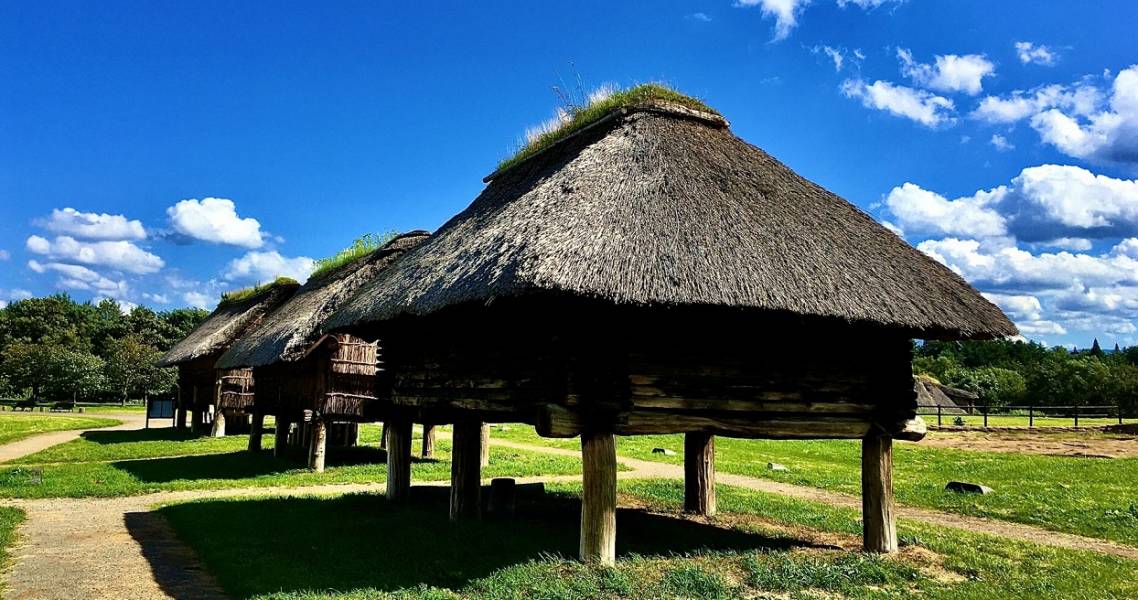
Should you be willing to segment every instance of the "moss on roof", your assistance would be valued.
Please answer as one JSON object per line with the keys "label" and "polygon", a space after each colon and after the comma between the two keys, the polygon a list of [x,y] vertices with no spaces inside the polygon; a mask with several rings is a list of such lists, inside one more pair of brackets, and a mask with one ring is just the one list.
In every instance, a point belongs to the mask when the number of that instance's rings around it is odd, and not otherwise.
{"label": "moss on roof", "polygon": [[282,276],[276,278],[273,282],[266,284],[258,284],[250,287],[223,293],[220,301],[219,306],[242,301],[258,296],[275,288],[279,287],[290,286],[299,287],[300,284],[294,279]]}
{"label": "moss on roof", "polygon": [[668,102],[678,104],[688,108],[721,116],[719,112],[697,99],[681,93],[664,84],[656,83],[648,83],[615,92],[608,96],[578,108],[570,110],[569,118],[557,128],[538,135],[513,155],[500,162],[497,171],[499,172],[515,165],[538,153],[574,133],[598,121],[613,111],[623,108],[648,104],[655,102]]}
{"label": "moss on roof", "polygon": [[325,274],[338,269],[343,266],[354,262],[381,248],[400,234],[393,230],[382,233],[368,233],[355,240],[352,245],[329,257],[315,261],[315,268],[310,277],[317,278]]}

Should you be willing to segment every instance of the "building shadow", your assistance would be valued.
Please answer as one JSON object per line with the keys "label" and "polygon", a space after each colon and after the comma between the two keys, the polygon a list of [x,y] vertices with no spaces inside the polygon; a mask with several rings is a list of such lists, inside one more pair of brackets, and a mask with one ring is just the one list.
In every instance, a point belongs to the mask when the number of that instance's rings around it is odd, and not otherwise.
{"label": "building shadow", "polygon": [[139,543],[143,555],[149,564],[153,578],[167,595],[178,600],[222,600],[227,597],[215,581],[204,569],[194,553],[177,538],[162,515],[152,512],[133,512],[124,514],[124,523],[129,534]]}
{"label": "building shadow", "polygon": [[[449,491],[445,488],[415,487],[409,503],[396,506],[378,495],[362,494],[328,498],[275,498],[205,501],[163,507],[157,512],[168,519],[176,532],[199,556],[230,595],[239,599],[262,594],[334,589],[343,592],[372,588],[386,592],[423,585],[456,589],[506,567],[546,557],[575,557],[577,553],[580,501],[569,495],[547,494],[521,500],[514,516],[453,523],[449,521],[446,501]],[[809,542],[726,528],[672,514],[661,514],[639,509],[618,510],[618,555],[665,556],[703,551],[783,550],[813,545]]]}

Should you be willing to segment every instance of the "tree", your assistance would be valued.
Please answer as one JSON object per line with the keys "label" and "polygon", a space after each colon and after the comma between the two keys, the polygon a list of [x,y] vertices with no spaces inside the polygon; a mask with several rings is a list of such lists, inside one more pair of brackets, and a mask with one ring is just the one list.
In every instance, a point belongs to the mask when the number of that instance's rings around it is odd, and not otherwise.
{"label": "tree", "polygon": [[51,361],[52,346],[44,344],[23,342],[16,342],[7,346],[4,350],[0,364],[0,370],[9,387],[21,394],[30,393],[32,401],[39,401],[42,390],[49,381],[50,377],[48,366]]}
{"label": "tree", "polygon": [[1096,337],[1094,338],[1092,347],[1089,354],[1096,357],[1102,357],[1104,354]]}
{"label": "tree", "polygon": [[46,395],[54,400],[75,400],[89,398],[104,390],[105,380],[103,375],[104,361],[91,353],[79,350],[72,350],[56,346],[48,348],[46,363],[42,366],[47,376],[42,385]]}
{"label": "tree", "polygon": [[121,394],[121,402],[124,407],[131,394],[145,395],[161,392],[163,386],[168,387],[169,374],[154,365],[162,353],[154,347],[145,343],[136,334],[109,341],[104,370],[108,387]]}
{"label": "tree", "polygon": [[943,383],[973,392],[979,395],[983,403],[988,406],[1005,406],[1018,404],[1022,402],[1026,393],[1026,382],[1024,377],[1019,373],[1013,370],[996,367],[985,367],[976,369],[960,368],[952,369],[945,374]]}

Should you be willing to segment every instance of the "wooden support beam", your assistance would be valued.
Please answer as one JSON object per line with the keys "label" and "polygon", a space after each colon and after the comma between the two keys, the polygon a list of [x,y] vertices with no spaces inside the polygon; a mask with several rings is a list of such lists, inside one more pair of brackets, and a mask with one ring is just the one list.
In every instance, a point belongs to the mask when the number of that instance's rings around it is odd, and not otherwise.
{"label": "wooden support beam", "polygon": [[224,437],[225,435],[226,418],[223,410],[219,407],[215,405],[215,412],[210,437]]}
{"label": "wooden support beam", "polygon": [[691,513],[708,516],[714,515],[717,509],[715,457],[715,439],[713,435],[701,432],[690,432],[684,435],[684,480],[685,490],[684,511]]}
{"label": "wooden support beam", "polygon": [[289,421],[278,415],[275,421],[275,431],[274,435],[275,439],[273,453],[273,457],[280,458],[284,456],[288,442],[289,431],[291,426]]}
{"label": "wooden support beam", "polygon": [[401,416],[391,419],[388,430],[386,498],[392,502],[403,502],[407,500],[410,494],[412,439],[412,421],[406,417]]}
{"label": "wooden support beam", "polygon": [[327,438],[327,427],[323,419],[317,418],[312,421],[309,428],[311,432],[310,438],[309,459],[309,468],[316,472],[323,472],[325,468],[325,461]]}
{"label": "wooden support beam", "polygon": [[436,426],[432,423],[423,423],[422,452],[421,454],[422,458],[434,458],[435,454],[436,434]]}
{"label": "wooden support beam", "polygon": [[262,448],[262,440],[264,421],[264,413],[255,409],[252,417],[252,421],[248,444],[248,450],[251,452],[259,452]]}
{"label": "wooden support beam", "polygon": [[450,519],[479,518],[481,509],[481,472],[480,468],[481,444],[481,423],[473,420],[463,420],[455,423],[452,440],[452,458],[450,508]]}
{"label": "wooden support beam", "polygon": [[893,500],[892,473],[892,438],[882,435],[871,435],[864,438],[862,444],[862,497],[864,548],[867,552],[888,553],[897,551],[898,545]]}
{"label": "wooden support beam", "polygon": [[617,467],[615,447],[615,435],[608,433],[586,433],[581,436],[583,480],[579,555],[583,562],[611,565],[615,563],[616,549],[616,479]]}
{"label": "wooden support beam", "polygon": [[490,461],[489,446],[490,427],[488,423],[482,423],[480,430],[480,467],[484,468],[488,466]]}
{"label": "wooden support beam", "polygon": [[[869,433],[873,425],[870,415],[785,414],[696,412],[632,410],[617,413],[612,424],[614,433],[621,435],[666,434],[700,431],[713,434],[745,438],[793,439],[861,439]],[[539,434],[545,437],[564,438],[579,435],[583,428],[583,419],[579,413],[558,405],[544,405],[538,411],[535,426]]]}
{"label": "wooden support beam", "polygon": [[388,441],[387,439],[388,433],[389,428],[387,420],[384,420],[382,424],[380,440],[379,444],[381,449],[386,449]]}

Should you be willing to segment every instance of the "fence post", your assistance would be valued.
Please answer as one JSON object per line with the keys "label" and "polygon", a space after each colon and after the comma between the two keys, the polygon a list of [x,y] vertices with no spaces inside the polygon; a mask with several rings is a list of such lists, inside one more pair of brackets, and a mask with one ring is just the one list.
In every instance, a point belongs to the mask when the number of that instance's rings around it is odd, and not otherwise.
{"label": "fence post", "polygon": [[942,426],[942,406],[938,404],[937,407],[937,424],[938,426]]}
{"label": "fence post", "polygon": [[1033,405],[1029,405],[1029,429],[1033,428],[1034,414],[1034,409]]}
{"label": "fence post", "polygon": [[1079,423],[1079,406],[1075,404],[1074,409],[1074,427],[1078,429]]}
{"label": "fence post", "polygon": [[1123,424],[1122,408],[1120,404],[1116,405],[1116,409],[1118,420],[1118,424],[1121,425]]}
{"label": "fence post", "polygon": [[985,429],[988,428],[988,414],[989,408],[986,404],[982,409],[983,413],[983,425]]}

